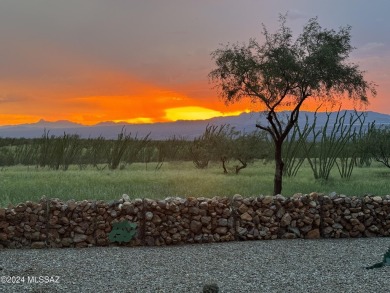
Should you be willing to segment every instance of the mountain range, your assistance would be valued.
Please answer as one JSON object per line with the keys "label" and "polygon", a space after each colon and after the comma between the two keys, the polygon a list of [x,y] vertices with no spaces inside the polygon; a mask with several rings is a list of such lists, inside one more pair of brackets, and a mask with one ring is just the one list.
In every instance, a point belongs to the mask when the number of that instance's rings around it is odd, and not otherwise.
{"label": "mountain range", "polygon": [[[243,113],[237,116],[218,117],[205,120],[192,120],[147,124],[136,124],[108,122],[104,122],[91,126],[87,126],[69,121],[63,120],[53,122],[49,122],[42,119],[36,123],[5,126],[0,126],[0,137],[19,138],[34,138],[41,137],[46,129],[50,135],[77,134],[83,138],[94,138],[102,136],[108,139],[115,139],[123,129],[129,134],[140,138],[150,134],[150,139],[166,139],[174,136],[184,138],[189,140],[201,135],[204,131],[207,125],[219,125],[228,124],[237,130],[241,131],[250,132],[256,129],[256,123],[266,124],[266,116],[260,112],[252,112],[250,113]],[[366,125],[375,121],[375,125],[390,125],[390,115],[369,111],[364,113],[365,119],[364,124]],[[300,112],[299,124],[303,127],[307,120],[311,124],[314,120],[314,112]],[[317,113],[316,128],[322,127],[326,123],[327,113],[323,112]],[[336,123],[337,112],[330,112],[329,125]],[[345,111],[340,111],[340,116],[347,112],[345,123],[349,122],[349,115],[355,112],[347,110]],[[290,112],[282,112],[278,115],[288,115]]]}

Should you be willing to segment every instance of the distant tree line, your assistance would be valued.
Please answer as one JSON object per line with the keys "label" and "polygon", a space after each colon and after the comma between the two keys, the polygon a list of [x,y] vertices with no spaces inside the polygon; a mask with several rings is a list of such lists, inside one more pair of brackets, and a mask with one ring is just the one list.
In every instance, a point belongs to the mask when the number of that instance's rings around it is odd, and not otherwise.
{"label": "distant tree line", "polygon": [[[60,136],[51,135],[49,131],[45,131],[41,137],[33,139],[18,138],[0,138],[0,167],[19,165],[34,166],[38,168],[49,168],[55,170],[67,170],[71,164],[81,169],[92,167],[99,170],[108,169],[113,170],[126,168],[136,162],[145,164],[145,169],[152,168],[159,171],[165,162],[174,161],[192,161],[195,168],[206,169],[211,162],[217,162],[221,167],[221,172],[238,174],[256,160],[261,160],[265,163],[272,161],[275,147],[274,143],[265,130],[257,130],[249,133],[237,130],[228,124],[223,125],[208,125],[200,136],[192,140],[186,140],[175,136],[164,140],[151,140],[149,136],[141,137],[128,133],[124,129],[118,134],[116,139],[107,139],[103,137],[83,139],[77,135],[64,133]],[[312,170],[314,179],[328,180],[331,170],[336,167],[341,177],[347,179],[351,177],[354,167],[367,167],[374,160],[390,168],[390,127],[378,127],[373,123],[366,124],[364,113],[354,113],[347,117],[347,112],[339,112],[334,123],[330,123],[330,114],[328,114],[326,123],[321,127],[317,126],[316,119],[310,124],[307,119],[303,127],[295,124],[282,149],[283,160],[285,165],[283,176],[295,177],[305,160]]]}
{"label": "distant tree line", "polygon": [[[221,161],[225,173],[230,172],[231,167],[237,173],[255,159],[267,157],[267,143],[260,133],[242,133],[227,125],[217,126],[209,125],[201,136],[191,141],[180,138],[174,136],[165,140],[151,140],[148,135],[141,137],[127,133],[123,128],[116,139],[107,139],[103,137],[83,139],[77,135],[64,133],[60,136],[51,135],[49,131],[45,131],[41,137],[32,139],[18,138],[0,138],[0,167],[19,165],[35,166],[39,168],[49,168],[55,170],[67,170],[70,165],[76,165],[82,170],[89,166],[101,170],[106,168],[112,170],[123,169],[135,162],[144,163],[146,170],[152,163],[154,169],[159,170],[166,161],[193,161],[196,168],[206,168],[210,161]],[[227,166],[230,161],[237,163],[234,167]]]}

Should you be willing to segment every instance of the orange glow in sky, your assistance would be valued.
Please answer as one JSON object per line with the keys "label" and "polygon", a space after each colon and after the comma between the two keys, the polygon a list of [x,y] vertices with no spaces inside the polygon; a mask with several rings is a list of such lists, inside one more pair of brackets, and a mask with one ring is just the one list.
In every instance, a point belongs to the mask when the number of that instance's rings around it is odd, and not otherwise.
{"label": "orange glow in sky", "polygon": [[[92,84],[68,89],[54,88],[40,84],[27,84],[19,90],[15,98],[9,97],[0,98],[3,102],[0,114],[0,125],[10,125],[36,122],[43,118],[48,121],[67,120],[86,125],[92,125],[106,121],[137,123],[150,123],[183,120],[189,120],[208,119],[213,117],[238,115],[243,112],[264,110],[260,105],[252,104],[246,100],[229,105],[225,105],[212,90],[206,92],[206,97],[199,99],[192,98],[185,92],[161,88],[142,82],[134,78],[106,73],[101,75],[97,74],[93,77],[94,83],[102,87],[95,92],[101,92],[106,95],[94,95],[95,91]],[[313,111],[318,107],[318,102],[309,99],[302,105],[302,110]],[[323,104],[320,110],[338,110],[338,105],[334,106]],[[354,103],[346,101],[342,105],[343,109],[354,109]],[[6,87],[6,85],[0,83],[0,87]],[[39,96],[39,101],[34,97]],[[23,98],[17,99],[18,95]],[[285,110],[290,108],[280,108]]]}
{"label": "orange glow in sky", "polygon": [[[30,77],[19,84],[10,79],[0,80],[0,92],[7,93],[0,96],[0,125],[9,125],[38,122],[41,118],[49,121],[68,120],[86,125],[92,125],[106,121],[137,123],[149,123],[182,120],[188,120],[207,119],[218,116],[238,115],[243,112],[264,110],[260,105],[252,104],[246,99],[233,104],[227,105],[218,97],[215,89],[208,83],[207,79],[195,82],[192,81],[177,85],[166,85],[156,82],[147,81],[125,72],[107,67],[73,56],[64,54],[58,62],[53,55],[52,66],[68,75],[67,80],[49,76],[41,77]],[[318,102],[309,99],[302,105],[302,110],[314,111],[318,106]],[[345,102],[342,107],[350,110],[354,107],[351,102]],[[329,110],[329,105],[324,105],[321,110]],[[75,72],[74,76],[69,72]]]}
{"label": "orange glow in sky", "polygon": [[[42,119],[49,121],[67,120],[86,125],[92,125],[106,121],[137,123],[148,123],[187,120],[207,119],[218,116],[238,115],[243,112],[264,110],[260,105],[252,104],[246,99],[233,104],[227,105],[218,97],[217,90],[207,81],[207,74],[204,74],[201,80],[190,80],[180,83],[165,83],[158,80],[144,79],[130,73],[97,61],[93,59],[88,59],[68,51],[63,51],[59,48],[54,48],[52,52],[47,48],[45,57],[41,56],[38,48],[32,47],[28,50],[36,52],[38,58],[45,58],[50,61],[44,68],[45,75],[33,75],[15,81],[11,77],[0,79],[0,125],[11,125],[36,122]],[[302,105],[302,110],[314,111],[318,106],[318,102],[309,99]],[[350,102],[344,102],[342,108],[353,109],[354,105]],[[372,98],[372,103],[380,113],[380,103],[384,101],[382,97],[378,105],[374,104],[377,100]],[[329,105],[325,105],[320,109],[324,111],[330,109]]]}
{"label": "orange glow in sky", "polygon": [[58,63],[53,55],[53,64],[57,64],[55,69],[66,73],[70,72],[77,72],[76,76],[71,76],[65,81],[58,81],[49,77],[41,78],[30,77],[30,79],[24,81],[22,86],[6,79],[0,82],[0,92],[7,92],[12,94],[0,96],[1,109],[0,114],[0,125],[9,125],[38,122],[41,118],[49,121],[68,120],[86,125],[92,125],[106,121],[137,123],[149,123],[182,120],[188,120],[207,119],[218,116],[237,115],[243,112],[248,112],[249,102],[238,103],[228,106],[220,99],[207,81],[194,83],[189,83],[173,87],[142,80],[133,75],[121,71],[87,63],[76,56],[68,56],[64,53]]}

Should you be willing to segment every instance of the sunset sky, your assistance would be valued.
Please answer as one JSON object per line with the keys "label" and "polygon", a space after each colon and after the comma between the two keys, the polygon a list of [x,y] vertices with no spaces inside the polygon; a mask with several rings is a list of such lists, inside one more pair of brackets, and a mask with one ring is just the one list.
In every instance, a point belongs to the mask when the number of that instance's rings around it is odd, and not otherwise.
{"label": "sunset sky", "polygon": [[[356,49],[349,59],[366,72],[366,78],[378,84],[378,94],[365,109],[390,114],[390,12],[390,0],[330,0],[324,1],[302,0],[203,0],[65,0],[1,0],[0,8],[0,126],[36,122],[42,118],[49,121],[68,120],[89,125],[105,121],[144,123],[190,119],[202,119],[224,115],[234,115],[257,108],[246,102],[226,106],[208,80],[207,74],[215,67],[209,54],[223,44],[248,41],[252,36],[261,43],[262,22],[272,32],[278,27],[278,15],[288,12],[288,24],[297,36],[309,18],[317,16],[322,27],[337,29],[346,25],[352,25],[352,44]],[[305,109],[312,109],[313,105],[307,105]]]}

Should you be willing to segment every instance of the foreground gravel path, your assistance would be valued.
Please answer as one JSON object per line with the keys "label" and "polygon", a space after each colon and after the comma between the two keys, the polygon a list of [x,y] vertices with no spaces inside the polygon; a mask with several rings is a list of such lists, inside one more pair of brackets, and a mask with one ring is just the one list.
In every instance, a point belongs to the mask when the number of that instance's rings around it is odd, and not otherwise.
{"label": "foreground gravel path", "polygon": [[[217,283],[221,292],[352,292],[390,292],[390,266],[367,271],[364,267],[382,261],[383,256],[390,244],[390,238],[360,238],[362,239],[312,240],[285,240],[238,242],[161,247],[100,247],[76,249],[14,250],[0,249],[0,276],[25,276],[24,283],[14,284],[0,283],[0,292],[176,292],[202,292],[203,285],[207,283]],[[39,275],[51,277],[39,279]],[[36,283],[27,283],[33,279]]]}

